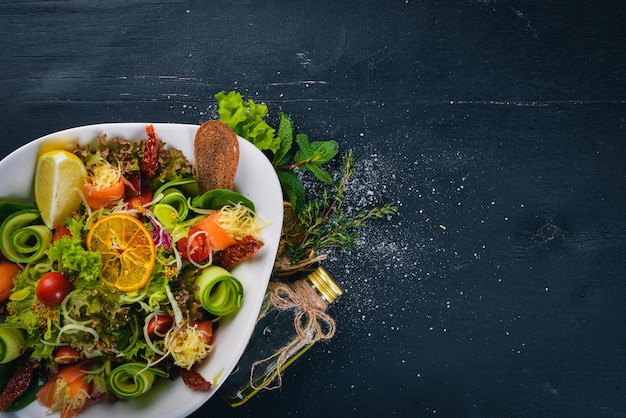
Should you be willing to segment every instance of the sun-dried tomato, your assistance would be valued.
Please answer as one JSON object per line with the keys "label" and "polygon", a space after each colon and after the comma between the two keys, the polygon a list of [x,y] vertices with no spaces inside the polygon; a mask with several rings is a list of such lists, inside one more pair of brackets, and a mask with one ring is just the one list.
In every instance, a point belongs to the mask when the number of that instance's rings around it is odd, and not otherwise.
{"label": "sun-dried tomato", "polygon": [[251,236],[246,236],[236,244],[217,252],[213,256],[213,263],[222,267],[228,270],[238,263],[248,258],[263,246],[263,242]]}
{"label": "sun-dried tomato", "polygon": [[189,388],[196,390],[202,391],[206,391],[210,390],[212,386],[211,382],[207,381],[201,374],[194,370],[181,369],[180,374],[183,381]]}
{"label": "sun-dried tomato", "polygon": [[21,360],[12,376],[9,380],[5,389],[0,397],[0,411],[3,411],[7,408],[28,389],[34,374],[33,364],[26,358]]}
{"label": "sun-dried tomato", "polygon": [[141,171],[137,170],[133,171],[126,171],[123,177],[126,186],[125,189],[125,197],[134,197],[140,195],[142,188],[141,175]]}
{"label": "sun-dried tomato", "polygon": [[146,149],[143,154],[141,161],[141,171],[149,178],[153,178],[156,174],[158,166],[158,161],[159,141],[154,129],[153,125],[148,125],[146,128],[146,132],[148,136],[146,143]]}

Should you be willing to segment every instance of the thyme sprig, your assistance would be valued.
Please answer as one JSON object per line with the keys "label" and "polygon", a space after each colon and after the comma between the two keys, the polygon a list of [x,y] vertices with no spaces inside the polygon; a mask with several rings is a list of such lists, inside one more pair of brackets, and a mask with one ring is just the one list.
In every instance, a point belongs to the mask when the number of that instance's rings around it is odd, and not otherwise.
{"label": "thyme sprig", "polygon": [[275,267],[277,274],[286,274],[304,269],[325,258],[323,252],[333,248],[349,248],[354,246],[358,237],[358,229],[366,226],[368,220],[397,214],[397,206],[389,204],[354,213],[345,209],[347,186],[354,173],[354,156],[352,151],[347,151],[343,157],[342,173],[338,181],[334,182],[332,188],[324,187],[317,197],[308,200],[301,211],[285,217],[282,243]]}

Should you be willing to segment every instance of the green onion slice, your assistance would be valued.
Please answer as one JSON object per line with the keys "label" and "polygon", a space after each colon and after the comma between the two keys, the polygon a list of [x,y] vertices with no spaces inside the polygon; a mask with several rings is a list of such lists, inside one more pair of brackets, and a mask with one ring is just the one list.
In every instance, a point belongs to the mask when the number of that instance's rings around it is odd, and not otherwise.
{"label": "green onion slice", "polygon": [[156,200],[160,194],[164,194],[167,189],[174,187],[180,190],[188,196],[195,196],[199,194],[199,190],[197,182],[194,177],[188,177],[184,178],[176,179],[168,182],[159,187],[153,195]]}
{"label": "green onion slice", "polygon": [[210,266],[202,271],[196,280],[197,289],[195,294],[201,302],[202,306],[210,313],[217,316],[224,316],[232,313],[238,310],[241,305],[243,294],[243,287],[240,281],[224,268],[217,266]]}
{"label": "green onion slice", "polygon": [[189,208],[187,198],[182,192],[174,188],[169,188],[164,192],[164,196],[155,206],[153,211],[158,220],[166,226],[172,226],[185,220],[189,212]]}
{"label": "green onion slice", "polygon": [[175,227],[178,222],[179,212],[172,206],[168,204],[161,203],[157,203],[153,208],[154,215],[161,224],[167,229],[171,229]]}
{"label": "green onion slice", "polygon": [[139,363],[125,363],[112,370],[108,380],[109,386],[114,394],[121,398],[132,398],[140,396],[150,390],[155,380],[155,376],[167,377],[168,374],[156,368],[150,368],[143,364]]}
{"label": "green onion slice", "polygon": [[21,263],[27,263],[36,260],[41,257],[48,248],[52,240],[52,230],[41,224],[40,213],[34,209],[27,209],[12,214],[6,218],[0,227],[0,248],[7,259],[14,262]]}
{"label": "green onion slice", "polygon": [[164,196],[160,203],[168,204],[176,208],[182,215],[182,213],[186,214],[181,218],[184,219],[188,210],[187,197],[179,190],[175,188],[169,188],[164,192]]}

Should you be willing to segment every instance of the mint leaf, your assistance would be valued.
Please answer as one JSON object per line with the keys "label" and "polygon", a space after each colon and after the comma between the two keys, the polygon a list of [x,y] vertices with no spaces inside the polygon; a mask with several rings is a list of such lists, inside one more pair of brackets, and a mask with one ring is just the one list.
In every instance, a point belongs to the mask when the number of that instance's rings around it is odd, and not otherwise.
{"label": "mint leaf", "polygon": [[277,175],[288,200],[290,202],[296,213],[300,212],[304,206],[305,202],[305,191],[301,179],[291,170],[276,170]]}
{"label": "mint leaf", "polygon": [[274,166],[285,164],[286,156],[287,158],[292,147],[295,131],[293,121],[285,114],[281,112],[279,115],[280,121],[278,131],[278,138],[280,142],[280,145],[274,156],[273,161]]}
{"label": "mint leaf", "polygon": [[323,169],[317,164],[313,163],[310,163],[305,165],[304,164],[303,168],[308,170],[313,173],[316,178],[323,182],[327,184],[331,184],[332,182],[332,177],[328,172]]}
{"label": "mint leaf", "polygon": [[314,154],[311,161],[316,163],[321,164],[325,163],[333,159],[337,154],[339,150],[339,146],[336,140],[329,140],[327,141],[316,141],[311,144],[314,150]]}
{"label": "mint leaf", "polygon": [[300,147],[299,151],[295,153],[294,159],[296,163],[304,162],[308,161],[313,153],[313,150],[309,141],[308,135],[300,133],[296,135],[296,141]]}
{"label": "mint leaf", "polygon": [[329,161],[336,156],[339,150],[339,144],[334,140],[309,142],[307,134],[299,134],[295,137],[297,142],[301,149],[295,154],[294,159],[297,163],[307,163],[311,162],[319,164],[323,164]]}

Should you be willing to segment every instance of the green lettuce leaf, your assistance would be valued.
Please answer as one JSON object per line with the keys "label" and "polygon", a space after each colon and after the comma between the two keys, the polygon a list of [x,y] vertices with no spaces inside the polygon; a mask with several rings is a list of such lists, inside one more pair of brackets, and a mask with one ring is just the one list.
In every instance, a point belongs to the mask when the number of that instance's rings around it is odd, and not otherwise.
{"label": "green lettuce leaf", "polygon": [[268,112],[267,106],[263,104],[257,104],[251,99],[244,101],[242,95],[236,91],[232,91],[227,94],[223,91],[215,95],[218,105],[218,112],[221,121],[229,126],[238,135],[244,138],[261,150],[268,150],[275,154],[278,151],[281,145],[279,138],[275,136],[275,129],[270,126],[264,119]]}
{"label": "green lettuce leaf", "polygon": [[100,283],[99,279],[102,266],[101,258],[99,253],[85,250],[79,242],[69,237],[65,236],[58,240],[46,250],[46,255],[52,260],[57,262],[57,271],[69,277],[74,277],[78,285],[79,281],[81,286],[85,283]]}

